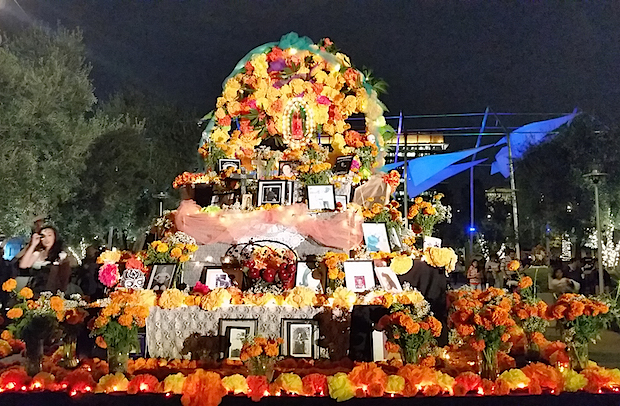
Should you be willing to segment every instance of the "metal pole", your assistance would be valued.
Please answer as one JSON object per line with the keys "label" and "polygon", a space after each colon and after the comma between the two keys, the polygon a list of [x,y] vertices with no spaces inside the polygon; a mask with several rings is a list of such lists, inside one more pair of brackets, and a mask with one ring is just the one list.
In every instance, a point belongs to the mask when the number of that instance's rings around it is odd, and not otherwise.
{"label": "metal pole", "polygon": [[[470,223],[468,233],[469,231],[469,257],[471,258],[473,255],[473,246],[474,212],[474,168],[473,165],[470,169]],[[489,111],[489,107],[487,107],[483,118],[479,134],[477,138],[475,148],[478,148],[480,145],[482,133],[484,132]],[[474,153],[472,157],[472,163],[476,158],[476,153]]]}
{"label": "metal pole", "polygon": [[516,187],[514,175],[514,169],[510,139],[510,134],[508,131],[506,134],[508,150],[509,159],[510,177],[511,193],[512,201],[513,223],[514,230],[515,236],[515,249],[518,261],[521,257],[519,239],[519,232],[518,213],[517,204]]}
{"label": "metal pole", "polygon": [[598,187],[597,183],[594,183],[595,197],[596,219],[597,241],[597,254],[598,268],[599,290],[599,294],[604,294],[604,280],[602,258],[602,246],[601,227],[600,223],[599,202],[599,198]]}

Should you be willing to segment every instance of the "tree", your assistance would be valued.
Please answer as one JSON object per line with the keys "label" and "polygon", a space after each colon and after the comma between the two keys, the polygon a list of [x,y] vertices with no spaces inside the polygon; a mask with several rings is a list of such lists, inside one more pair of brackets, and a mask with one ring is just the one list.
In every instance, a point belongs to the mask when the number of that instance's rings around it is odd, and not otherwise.
{"label": "tree", "polygon": [[[554,234],[570,233],[576,235],[578,243],[584,240],[586,229],[594,226],[594,199],[591,184],[582,176],[596,169],[609,174],[607,178],[600,186],[602,213],[617,213],[620,208],[620,157],[617,153],[620,148],[620,131],[616,128],[608,128],[591,115],[583,114],[576,117],[570,125],[564,128],[547,142],[531,148],[522,160],[516,162],[516,172],[521,235],[529,236],[533,244],[541,242],[548,224]],[[606,221],[612,221],[609,216]]]}
{"label": "tree", "polygon": [[72,198],[76,192],[88,152],[93,141],[107,132],[118,130],[130,125],[120,117],[111,117],[95,110],[97,100],[89,76],[91,68],[86,62],[81,33],[60,28],[49,30],[35,26],[10,38],[0,48],[0,147],[0,176],[3,180],[0,189],[0,231],[11,234],[27,231],[33,216],[52,213],[60,205]]}

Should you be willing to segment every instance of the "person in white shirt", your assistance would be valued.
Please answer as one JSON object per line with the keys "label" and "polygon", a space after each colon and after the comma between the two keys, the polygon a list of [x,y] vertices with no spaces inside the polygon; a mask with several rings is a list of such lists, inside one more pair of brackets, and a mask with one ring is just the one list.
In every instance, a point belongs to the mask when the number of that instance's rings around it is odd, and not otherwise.
{"label": "person in white shirt", "polygon": [[559,268],[554,270],[553,278],[549,278],[549,290],[553,293],[560,295],[566,293],[579,293],[580,284],[576,281],[572,279],[563,276],[563,271]]}

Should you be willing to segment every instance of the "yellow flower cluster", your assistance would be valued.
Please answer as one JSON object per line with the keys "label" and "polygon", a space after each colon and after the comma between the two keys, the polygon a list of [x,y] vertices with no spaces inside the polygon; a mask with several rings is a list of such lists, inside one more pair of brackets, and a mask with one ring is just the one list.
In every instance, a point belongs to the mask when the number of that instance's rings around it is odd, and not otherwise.
{"label": "yellow flower cluster", "polygon": [[328,278],[332,280],[338,279],[340,280],[344,280],[345,275],[343,271],[343,262],[350,258],[346,253],[327,252],[324,256],[323,260],[328,270]]}
{"label": "yellow flower cluster", "polygon": [[146,319],[149,314],[149,309],[145,304],[141,302],[142,297],[139,291],[120,290],[116,290],[109,295],[110,301],[100,312],[94,323],[94,329],[104,328],[111,320],[116,320],[122,326],[130,328],[135,325],[139,327],[144,327]]}
{"label": "yellow flower cluster", "polygon": [[295,307],[300,308],[308,306],[312,306],[316,301],[316,292],[312,289],[302,286],[297,286],[290,291],[286,297],[285,304]]}

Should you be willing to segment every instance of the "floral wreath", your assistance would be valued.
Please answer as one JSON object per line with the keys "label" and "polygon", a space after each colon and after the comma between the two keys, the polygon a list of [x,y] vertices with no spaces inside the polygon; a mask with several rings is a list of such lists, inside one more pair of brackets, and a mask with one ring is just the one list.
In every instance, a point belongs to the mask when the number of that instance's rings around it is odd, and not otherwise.
{"label": "floral wreath", "polygon": [[[207,168],[213,168],[220,158],[238,158],[249,169],[255,156],[255,148],[264,141],[283,149],[285,158],[303,155],[307,149],[315,149],[322,136],[328,136],[334,151],[332,157],[349,154],[357,154],[364,170],[360,172],[368,177],[372,169],[379,166],[384,134],[393,130],[385,121],[383,115],[384,107],[366,76],[351,65],[348,56],[338,52],[328,38],[315,44],[307,37],[300,37],[295,33],[288,33],[277,43],[269,43],[256,48],[242,59],[224,83],[222,96],[217,99],[216,110],[202,119],[209,121],[204,131],[199,151]],[[365,114],[366,134],[350,130],[350,125],[344,121],[355,114]],[[297,113],[295,124],[290,118]]]}

